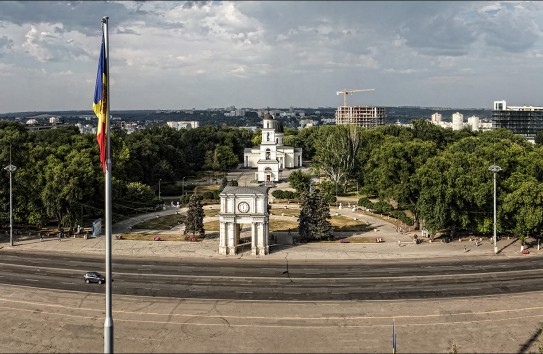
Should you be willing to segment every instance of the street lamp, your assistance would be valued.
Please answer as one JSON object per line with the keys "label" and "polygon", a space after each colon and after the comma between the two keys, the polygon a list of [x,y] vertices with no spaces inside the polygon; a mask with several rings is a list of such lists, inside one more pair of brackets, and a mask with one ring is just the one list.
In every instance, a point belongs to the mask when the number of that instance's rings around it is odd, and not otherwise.
{"label": "street lamp", "polygon": [[161,192],[160,187],[161,183],[161,179],[159,179],[158,191],[159,201],[161,197]]}
{"label": "street lamp", "polygon": [[10,151],[10,164],[4,168],[5,170],[9,172],[10,180],[10,246],[13,246],[13,224],[12,220],[13,216],[12,207],[12,173],[16,171],[17,167],[11,164],[11,148]]}
{"label": "street lamp", "polygon": [[493,208],[494,218],[494,228],[493,233],[494,251],[496,255],[498,253],[497,242],[497,228],[496,223],[497,225],[496,216],[496,173],[502,171],[502,168],[496,165],[490,165],[489,170],[494,173],[493,174],[494,198]]}
{"label": "street lamp", "polygon": [[184,182],[186,177],[183,177],[182,180],[182,197],[184,194]]}

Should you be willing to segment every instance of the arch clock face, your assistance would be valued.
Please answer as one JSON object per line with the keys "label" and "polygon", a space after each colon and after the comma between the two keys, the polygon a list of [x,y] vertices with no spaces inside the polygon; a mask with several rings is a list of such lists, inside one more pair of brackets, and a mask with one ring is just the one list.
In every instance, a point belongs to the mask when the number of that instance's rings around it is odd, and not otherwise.
{"label": "arch clock face", "polygon": [[247,213],[248,212],[250,208],[248,203],[244,202],[240,202],[238,205],[238,210],[243,213]]}

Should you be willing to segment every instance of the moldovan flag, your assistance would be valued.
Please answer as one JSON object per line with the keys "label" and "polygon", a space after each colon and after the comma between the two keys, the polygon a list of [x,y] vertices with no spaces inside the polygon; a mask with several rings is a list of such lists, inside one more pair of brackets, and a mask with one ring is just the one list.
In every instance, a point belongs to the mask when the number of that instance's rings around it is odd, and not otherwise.
{"label": "moldovan flag", "polygon": [[95,88],[93,104],[93,109],[98,118],[97,141],[100,148],[100,159],[103,171],[106,172],[106,120],[108,119],[107,104],[107,67],[104,38],[102,35],[102,41]]}

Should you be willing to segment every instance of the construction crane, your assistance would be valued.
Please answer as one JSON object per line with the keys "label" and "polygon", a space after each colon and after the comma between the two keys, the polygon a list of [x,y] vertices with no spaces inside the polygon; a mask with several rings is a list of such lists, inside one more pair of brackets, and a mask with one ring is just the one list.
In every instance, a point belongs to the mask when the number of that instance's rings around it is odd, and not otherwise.
{"label": "construction crane", "polygon": [[344,96],[344,106],[346,106],[346,103],[347,95],[356,92],[362,92],[373,91],[376,89],[356,89],[350,90],[346,89],[342,91],[337,91],[337,95],[343,94]]}

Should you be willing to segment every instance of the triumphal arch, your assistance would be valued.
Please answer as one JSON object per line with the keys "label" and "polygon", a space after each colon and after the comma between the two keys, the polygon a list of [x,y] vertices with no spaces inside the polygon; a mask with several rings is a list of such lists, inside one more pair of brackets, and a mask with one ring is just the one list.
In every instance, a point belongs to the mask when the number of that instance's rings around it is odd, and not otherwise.
{"label": "triumphal arch", "polygon": [[[219,254],[228,255],[234,255],[243,251],[244,247],[250,245],[252,255],[265,255],[269,253],[269,242],[268,244],[269,230],[268,197],[268,187],[250,187],[226,186],[220,195],[220,211],[219,215],[220,227],[220,233]],[[249,231],[242,232],[242,225],[250,224],[250,238],[248,237]]]}

